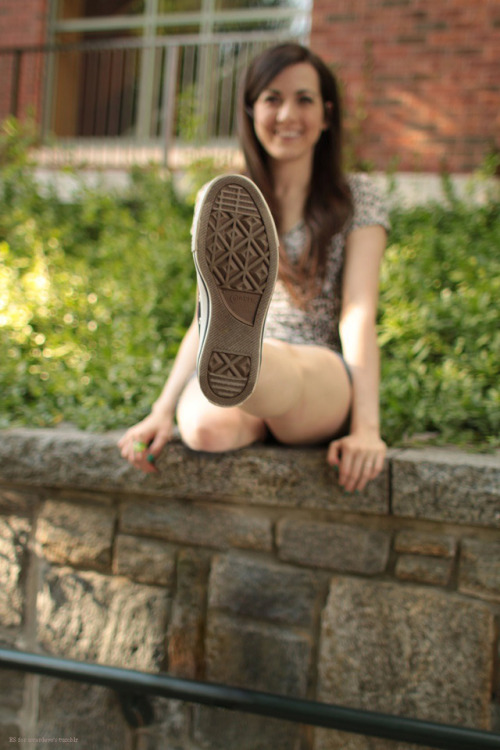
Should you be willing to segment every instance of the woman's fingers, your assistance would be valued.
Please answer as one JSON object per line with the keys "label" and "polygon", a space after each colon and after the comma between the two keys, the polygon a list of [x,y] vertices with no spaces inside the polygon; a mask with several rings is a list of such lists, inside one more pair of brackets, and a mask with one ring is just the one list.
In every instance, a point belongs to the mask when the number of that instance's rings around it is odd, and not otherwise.
{"label": "woman's fingers", "polygon": [[119,442],[122,457],[128,461],[135,467],[149,473],[155,470],[147,462],[147,455],[148,445],[145,439],[137,432],[129,431]]}
{"label": "woman's fingers", "polygon": [[327,456],[327,462],[332,466],[338,469],[340,463],[341,457],[341,450],[340,441],[336,440],[331,442],[328,449]]}
{"label": "woman's fingers", "polygon": [[158,471],[154,463],[155,457],[149,453],[147,446],[145,449],[140,452],[136,451],[134,453],[131,462],[135,467],[141,470],[145,473],[157,473]]}
{"label": "woman's fingers", "polygon": [[158,430],[158,431],[152,440],[149,445],[148,454],[156,458],[161,452],[164,447],[172,438],[172,427],[167,428]]}
{"label": "woman's fingers", "polygon": [[135,467],[146,473],[157,473],[158,469],[155,465],[155,460],[165,445],[172,437],[172,424],[167,420],[158,423],[152,415],[127,431],[118,442],[122,457],[128,461]]}
{"label": "woman's fingers", "polygon": [[380,440],[374,441],[372,445],[367,446],[352,436],[348,436],[330,444],[327,460],[331,464],[339,466],[339,484],[346,492],[363,491],[370,480],[375,479],[383,468],[385,455],[385,443]]}

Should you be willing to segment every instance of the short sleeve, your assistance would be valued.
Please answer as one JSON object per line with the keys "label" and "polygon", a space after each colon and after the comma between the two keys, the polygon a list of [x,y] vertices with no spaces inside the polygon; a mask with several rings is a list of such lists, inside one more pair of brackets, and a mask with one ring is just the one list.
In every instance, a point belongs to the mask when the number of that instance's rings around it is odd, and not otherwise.
{"label": "short sleeve", "polygon": [[381,192],[367,174],[357,174],[350,176],[349,181],[353,199],[354,211],[350,224],[348,228],[348,232],[358,228],[375,225],[380,225],[388,231],[390,230],[390,224],[387,206]]}

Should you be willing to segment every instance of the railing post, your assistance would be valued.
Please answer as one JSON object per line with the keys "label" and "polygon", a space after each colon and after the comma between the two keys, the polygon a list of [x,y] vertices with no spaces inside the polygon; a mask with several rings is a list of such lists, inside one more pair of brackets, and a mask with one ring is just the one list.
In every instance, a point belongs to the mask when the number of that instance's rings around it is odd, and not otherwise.
{"label": "railing post", "polygon": [[178,44],[171,46],[167,46],[165,50],[165,62],[162,97],[162,128],[163,160],[164,166],[167,166],[169,149],[172,147],[174,131],[174,125],[177,94],[177,83],[179,59],[180,49]]}
{"label": "railing post", "polygon": [[157,49],[155,45],[155,28],[153,20],[156,4],[153,0],[147,0],[147,19],[144,29],[143,41],[140,51],[139,96],[137,112],[136,131],[136,138],[141,141],[148,141],[151,137],[151,127],[153,110],[154,94],[154,78],[155,62]]}

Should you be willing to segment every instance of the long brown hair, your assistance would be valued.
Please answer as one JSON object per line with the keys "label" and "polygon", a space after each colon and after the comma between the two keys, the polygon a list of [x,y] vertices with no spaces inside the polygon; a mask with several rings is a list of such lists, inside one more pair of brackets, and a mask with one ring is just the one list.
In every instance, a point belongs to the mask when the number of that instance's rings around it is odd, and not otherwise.
{"label": "long brown hair", "polygon": [[285,43],[265,50],[250,63],[242,82],[238,113],[239,135],[249,177],[259,186],[271,209],[279,234],[281,230],[280,212],[274,194],[272,176],[267,154],[256,136],[253,121],[253,107],[260,94],[281,71],[291,65],[305,62],[311,64],[318,73],[327,127],[322,133],[315,147],[312,176],[304,217],[309,234],[309,245],[299,263],[292,264],[282,249],[280,253],[280,277],[296,301],[303,305],[314,296],[325,273],[329,240],[343,228],[352,214],[352,202],[351,193],[343,172],[342,157],[342,121],[341,104],[338,86],[334,75],[323,61],[307,48],[295,43]]}

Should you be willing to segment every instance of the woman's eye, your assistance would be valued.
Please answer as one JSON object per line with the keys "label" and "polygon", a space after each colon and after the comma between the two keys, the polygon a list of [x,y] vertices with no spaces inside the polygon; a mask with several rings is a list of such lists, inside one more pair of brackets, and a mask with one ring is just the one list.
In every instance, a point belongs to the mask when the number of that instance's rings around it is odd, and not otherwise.
{"label": "woman's eye", "polygon": [[299,102],[302,104],[312,104],[313,102],[312,98],[308,96],[303,96],[299,98]]}

